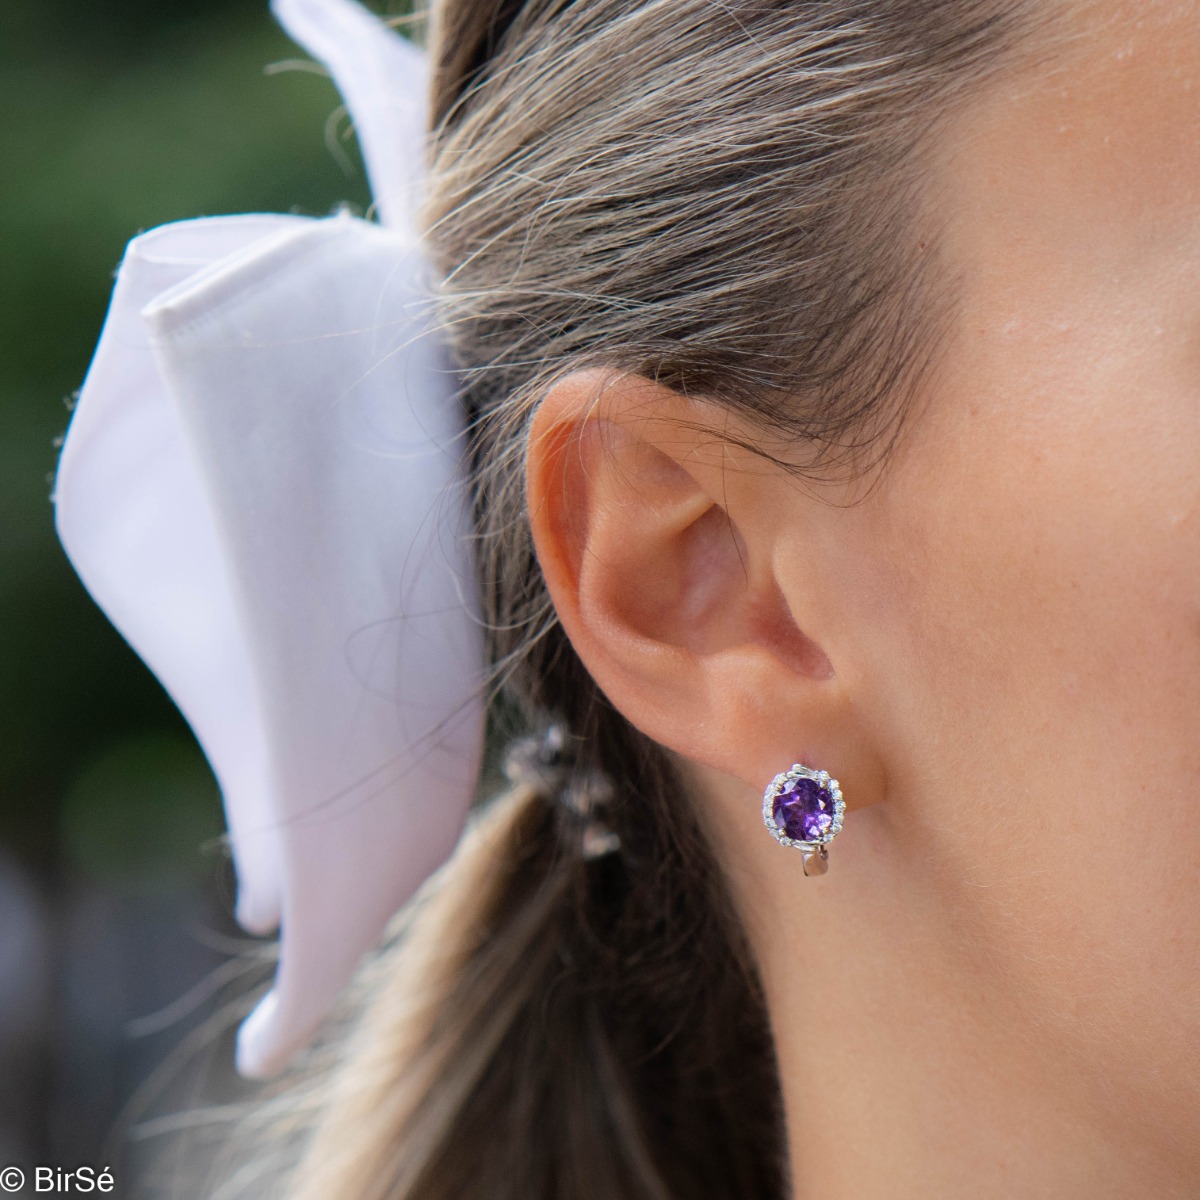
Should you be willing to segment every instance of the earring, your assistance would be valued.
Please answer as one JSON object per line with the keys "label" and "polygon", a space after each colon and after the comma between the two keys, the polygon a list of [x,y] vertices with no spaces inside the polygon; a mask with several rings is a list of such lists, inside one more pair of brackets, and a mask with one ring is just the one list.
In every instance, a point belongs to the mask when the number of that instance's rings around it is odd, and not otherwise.
{"label": "earring", "polygon": [[774,778],[765,790],[762,810],[765,826],[782,845],[800,848],[803,856],[803,869],[806,876],[822,875],[828,870],[828,845],[842,828],[845,807],[838,781],[828,774],[797,763]]}

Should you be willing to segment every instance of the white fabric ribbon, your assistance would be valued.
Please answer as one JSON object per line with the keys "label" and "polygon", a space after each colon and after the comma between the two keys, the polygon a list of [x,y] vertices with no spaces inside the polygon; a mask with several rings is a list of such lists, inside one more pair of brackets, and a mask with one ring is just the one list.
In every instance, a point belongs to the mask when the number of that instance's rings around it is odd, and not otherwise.
{"label": "white fabric ribbon", "polygon": [[199,219],[161,227],[134,239],[123,258],[108,316],[64,444],[55,489],[58,535],[88,590],[178,703],[213,767],[223,795],[238,880],[237,918],[249,932],[282,931],[275,985],[239,1030],[237,1067],[249,1077],[272,1075],[305,1045],[386,922],[454,848],[476,785],[483,744],[483,648],[470,546],[470,509],[462,471],[463,419],[429,308],[424,262],[411,218],[423,155],[425,72],[421,54],[352,0],[276,0],[275,13],[292,35],[330,68],[354,119],[383,227],[344,215],[319,220],[271,215]]}

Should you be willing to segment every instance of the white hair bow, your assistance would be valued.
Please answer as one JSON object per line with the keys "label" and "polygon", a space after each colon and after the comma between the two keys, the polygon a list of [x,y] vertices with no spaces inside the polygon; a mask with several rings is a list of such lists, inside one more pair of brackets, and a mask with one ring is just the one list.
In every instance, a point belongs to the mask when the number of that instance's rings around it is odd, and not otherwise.
{"label": "white hair bow", "polygon": [[133,240],[121,264],[109,313],[62,450],[55,493],[59,537],[88,590],[174,698],[209,758],[223,794],[238,881],[237,919],[252,933],[282,930],[275,985],[239,1030],[237,1065],[246,1076],[272,1075],[308,1042],[338,993],[390,918],[455,847],[476,785],[483,744],[483,649],[469,539],[471,519],[462,466],[463,419],[426,297],[428,283],[412,219],[425,137],[425,68],[420,52],[351,0],[275,0],[274,12],[293,37],[329,67],[356,124],[382,226],[343,215],[317,220],[286,216],[208,218],[163,226]]}

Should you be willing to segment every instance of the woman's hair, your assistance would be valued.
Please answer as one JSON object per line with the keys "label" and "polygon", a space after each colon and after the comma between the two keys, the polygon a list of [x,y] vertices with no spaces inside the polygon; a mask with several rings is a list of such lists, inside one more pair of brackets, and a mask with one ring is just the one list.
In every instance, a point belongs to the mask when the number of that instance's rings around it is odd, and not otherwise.
{"label": "woman's hair", "polygon": [[941,121],[1021,44],[1029,0],[445,0],[432,21],[433,114],[427,232],[469,418],[480,580],[501,712],[544,740],[518,746],[512,786],[484,802],[460,847],[405,916],[403,933],[369,970],[370,1003],[321,1096],[322,1114],[293,1183],[295,1197],[347,1200],[643,1200],[783,1197],[789,1190],[779,1087],[764,996],[717,861],[667,752],[636,731],[599,692],[558,624],[534,553],[523,488],[527,427],[539,400],[564,372],[592,365],[645,376],[738,413],[769,445],[802,449],[808,469],[882,462],[952,309],[954,276],[938,262],[938,220],[927,167]]}

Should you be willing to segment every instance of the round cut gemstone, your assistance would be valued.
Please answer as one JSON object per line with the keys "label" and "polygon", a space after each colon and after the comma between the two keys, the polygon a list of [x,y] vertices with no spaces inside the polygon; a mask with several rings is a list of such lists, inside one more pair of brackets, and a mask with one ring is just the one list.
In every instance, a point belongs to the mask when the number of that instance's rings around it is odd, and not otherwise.
{"label": "round cut gemstone", "polygon": [[834,815],[834,801],[831,791],[815,779],[799,778],[789,782],[774,799],[772,813],[776,824],[786,837],[799,841],[819,841],[828,834]]}

